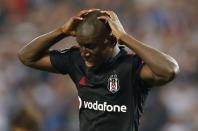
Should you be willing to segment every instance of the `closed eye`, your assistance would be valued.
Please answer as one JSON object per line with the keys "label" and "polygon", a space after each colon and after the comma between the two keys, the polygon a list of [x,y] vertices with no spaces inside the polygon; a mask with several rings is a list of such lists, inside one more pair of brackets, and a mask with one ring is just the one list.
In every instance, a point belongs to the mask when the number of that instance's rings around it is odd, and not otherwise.
{"label": "closed eye", "polygon": [[92,49],[92,50],[96,48],[97,47],[96,44],[87,44],[83,46],[88,49]]}

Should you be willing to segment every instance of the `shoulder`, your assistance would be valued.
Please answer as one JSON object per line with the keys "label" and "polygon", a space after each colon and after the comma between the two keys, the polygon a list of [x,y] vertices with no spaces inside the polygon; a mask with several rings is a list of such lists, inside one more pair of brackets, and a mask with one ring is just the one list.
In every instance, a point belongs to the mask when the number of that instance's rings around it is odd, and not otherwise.
{"label": "shoulder", "polygon": [[82,60],[80,56],[80,52],[78,47],[74,46],[70,47],[72,48],[68,48],[59,50],[51,50],[50,53],[50,60],[53,66],[58,71],[63,74],[66,74],[71,71],[72,66],[79,63]]}
{"label": "shoulder", "polygon": [[120,50],[120,53],[116,56],[119,58],[119,62],[121,62],[121,61],[125,63],[127,63],[131,65],[132,64],[141,64],[142,63],[142,59],[136,54],[129,50],[127,50],[127,47],[123,46],[119,46]]}
{"label": "shoulder", "polygon": [[54,49],[50,50],[50,59],[53,61],[63,61],[61,62],[65,61],[68,61],[77,60],[81,58],[80,54],[80,50],[79,47],[75,46],[71,46],[73,47],[67,48],[56,50]]}
{"label": "shoulder", "polygon": [[52,49],[51,48],[50,53],[51,58],[52,56],[57,57],[79,57],[80,53],[80,48],[77,46],[73,46],[69,48],[59,49]]}
{"label": "shoulder", "polygon": [[126,60],[127,61],[130,63],[135,64],[140,64],[144,63],[140,57],[136,54],[135,53],[127,52],[127,53],[124,57]]}
{"label": "shoulder", "polygon": [[133,53],[128,53],[127,55],[129,59],[130,59],[135,63],[139,64],[143,64],[144,62],[143,61],[137,54]]}
{"label": "shoulder", "polygon": [[62,49],[58,50],[58,52],[63,53],[76,53],[80,52],[80,47],[75,45],[76,46],[73,46],[69,48]]}

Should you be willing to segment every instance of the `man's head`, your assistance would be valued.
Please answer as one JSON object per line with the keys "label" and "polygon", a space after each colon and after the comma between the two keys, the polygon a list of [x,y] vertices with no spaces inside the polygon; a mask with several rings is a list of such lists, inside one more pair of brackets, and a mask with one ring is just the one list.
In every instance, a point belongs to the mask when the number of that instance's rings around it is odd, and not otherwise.
{"label": "man's head", "polygon": [[102,63],[112,56],[113,50],[117,42],[115,38],[111,33],[111,30],[107,22],[96,19],[100,16],[102,16],[102,13],[99,11],[93,11],[85,16],[83,21],[81,22],[77,28],[76,37],[76,39],[80,46],[81,52],[81,54],[84,59],[87,66],[90,67],[98,65]]}

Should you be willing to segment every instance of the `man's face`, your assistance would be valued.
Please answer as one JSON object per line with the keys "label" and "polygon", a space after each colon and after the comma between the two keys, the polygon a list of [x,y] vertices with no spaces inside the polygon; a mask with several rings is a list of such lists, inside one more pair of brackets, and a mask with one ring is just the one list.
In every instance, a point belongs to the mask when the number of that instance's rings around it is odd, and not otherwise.
{"label": "man's face", "polygon": [[81,55],[83,58],[87,67],[91,67],[99,65],[106,61],[112,55],[113,49],[110,39],[110,35],[101,35],[94,38],[82,36],[77,36],[76,39],[80,46],[80,51]]}

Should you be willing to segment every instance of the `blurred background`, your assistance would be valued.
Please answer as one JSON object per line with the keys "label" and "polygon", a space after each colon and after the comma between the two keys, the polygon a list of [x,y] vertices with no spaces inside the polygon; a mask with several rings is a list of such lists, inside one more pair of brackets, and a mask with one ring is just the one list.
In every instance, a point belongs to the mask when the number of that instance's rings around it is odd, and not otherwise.
{"label": "blurred background", "polygon": [[[145,113],[141,120],[140,131],[198,131],[198,68],[198,0],[103,0],[0,0],[0,131],[13,131],[19,129],[25,129],[28,131],[79,131],[78,110],[78,104],[77,93],[73,83],[68,76],[53,74],[31,69],[21,64],[17,58],[17,51],[28,42],[37,36],[50,31],[62,25],[72,16],[81,10],[95,7],[107,10],[112,10],[116,12],[126,31],[136,38],[172,56],[178,61],[181,71],[177,79],[163,87],[153,89],[148,98],[145,108]],[[77,43],[74,38],[66,38],[52,48],[65,48]]]}

